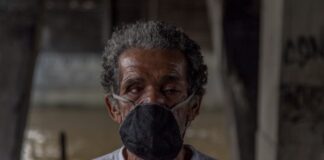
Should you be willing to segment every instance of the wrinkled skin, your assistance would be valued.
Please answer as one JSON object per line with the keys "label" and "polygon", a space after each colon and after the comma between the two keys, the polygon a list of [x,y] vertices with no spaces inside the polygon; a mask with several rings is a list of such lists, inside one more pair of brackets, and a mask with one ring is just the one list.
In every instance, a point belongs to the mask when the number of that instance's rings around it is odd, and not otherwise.
{"label": "wrinkled skin", "polygon": [[[187,64],[183,53],[174,50],[156,49],[143,49],[133,48],[125,51],[120,55],[118,63],[119,63],[119,88],[120,92],[116,94],[132,100],[137,104],[150,103],[155,103],[167,105],[172,107],[179,103],[188,97],[188,91],[189,85],[187,79]],[[105,100],[108,111],[111,118],[118,123],[121,124],[130,110],[134,107],[132,104],[123,102],[112,103],[106,95]],[[182,120],[190,122],[198,115],[201,102],[201,97],[197,97],[192,105],[184,108],[177,113]],[[181,160],[190,159],[190,152],[183,147],[177,156],[177,160]],[[127,160],[139,159],[129,151],[124,151],[124,155]]]}

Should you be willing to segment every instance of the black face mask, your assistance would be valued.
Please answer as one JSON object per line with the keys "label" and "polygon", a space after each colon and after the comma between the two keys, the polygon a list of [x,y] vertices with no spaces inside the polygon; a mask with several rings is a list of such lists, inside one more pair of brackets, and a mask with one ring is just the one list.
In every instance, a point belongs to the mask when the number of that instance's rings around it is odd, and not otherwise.
{"label": "black face mask", "polygon": [[176,158],[176,157],[181,149],[183,142],[179,127],[177,121],[173,115],[172,111],[163,106],[156,104],[142,104],[137,106],[127,115],[120,128],[120,133],[121,139],[126,148],[131,152],[141,158],[145,160],[170,160]]}

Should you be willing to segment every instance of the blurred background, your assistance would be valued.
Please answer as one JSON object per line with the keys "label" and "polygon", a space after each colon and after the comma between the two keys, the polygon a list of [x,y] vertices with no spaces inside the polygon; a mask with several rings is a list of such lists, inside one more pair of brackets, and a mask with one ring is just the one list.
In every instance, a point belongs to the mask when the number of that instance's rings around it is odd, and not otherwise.
{"label": "blurred background", "polygon": [[208,0],[201,1],[193,0],[32,0],[28,1],[18,0],[0,0],[0,143],[0,160],[82,160],[91,159],[108,153],[122,146],[118,133],[119,126],[110,119],[104,105],[104,92],[100,85],[101,55],[105,44],[115,27],[141,20],[159,20],[173,24],[181,28],[194,40],[200,44],[209,75],[202,110],[186,133],[185,141],[204,153],[221,160],[324,160],[324,4],[322,0]]}

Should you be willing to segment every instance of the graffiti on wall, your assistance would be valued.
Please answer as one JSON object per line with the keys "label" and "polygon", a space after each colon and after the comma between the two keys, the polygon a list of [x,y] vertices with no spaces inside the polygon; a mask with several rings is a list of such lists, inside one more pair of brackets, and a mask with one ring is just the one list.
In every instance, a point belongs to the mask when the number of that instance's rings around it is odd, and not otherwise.
{"label": "graffiti on wall", "polygon": [[289,65],[296,65],[300,67],[303,67],[309,60],[314,59],[323,59],[324,61],[324,42],[322,43],[313,36],[300,36],[295,39],[288,39],[284,45],[284,55],[283,60],[284,64]]}
{"label": "graffiti on wall", "polygon": [[[280,107],[284,110],[281,111],[283,119],[293,123],[298,123],[307,120],[311,120],[315,126],[320,122],[324,122],[324,86],[313,86],[309,84],[305,83],[301,84],[296,84],[296,82],[286,82],[281,85],[281,90],[280,95],[281,103],[285,107]],[[285,44],[284,48],[283,57],[283,62],[284,66],[296,66],[299,68],[305,67],[310,60],[319,59],[324,61],[324,42],[321,42],[313,36],[306,36],[302,35],[294,39],[288,39]],[[296,69],[297,74],[303,74]],[[285,76],[289,76],[289,74],[284,73]]]}
{"label": "graffiti on wall", "polygon": [[298,123],[307,121],[312,123],[312,129],[313,129],[320,125],[324,120],[324,86],[318,87],[320,86],[311,86],[291,84],[281,84],[280,100],[282,105],[281,109],[281,118],[286,121],[293,123]]}

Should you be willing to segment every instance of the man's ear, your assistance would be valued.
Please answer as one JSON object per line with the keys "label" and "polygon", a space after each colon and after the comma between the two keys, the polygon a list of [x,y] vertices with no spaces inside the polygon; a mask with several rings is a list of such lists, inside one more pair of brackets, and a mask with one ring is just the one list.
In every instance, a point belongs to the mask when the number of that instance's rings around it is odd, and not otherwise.
{"label": "man's ear", "polygon": [[199,115],[199,113],[201,105],[202,100],[202,96],[195,95],[193,98],[190,109],[189,114],[189,120],[192,121],[194,120],[197,115]]}
{"label": "man's ear", "polygon": [[120,109],[116,106],[118,105],[114,103],[110,100],[109,95],[106,95],[105,98],[105,102],[108,113],[112,120],[120,124],[122,121],[122,115]]}

